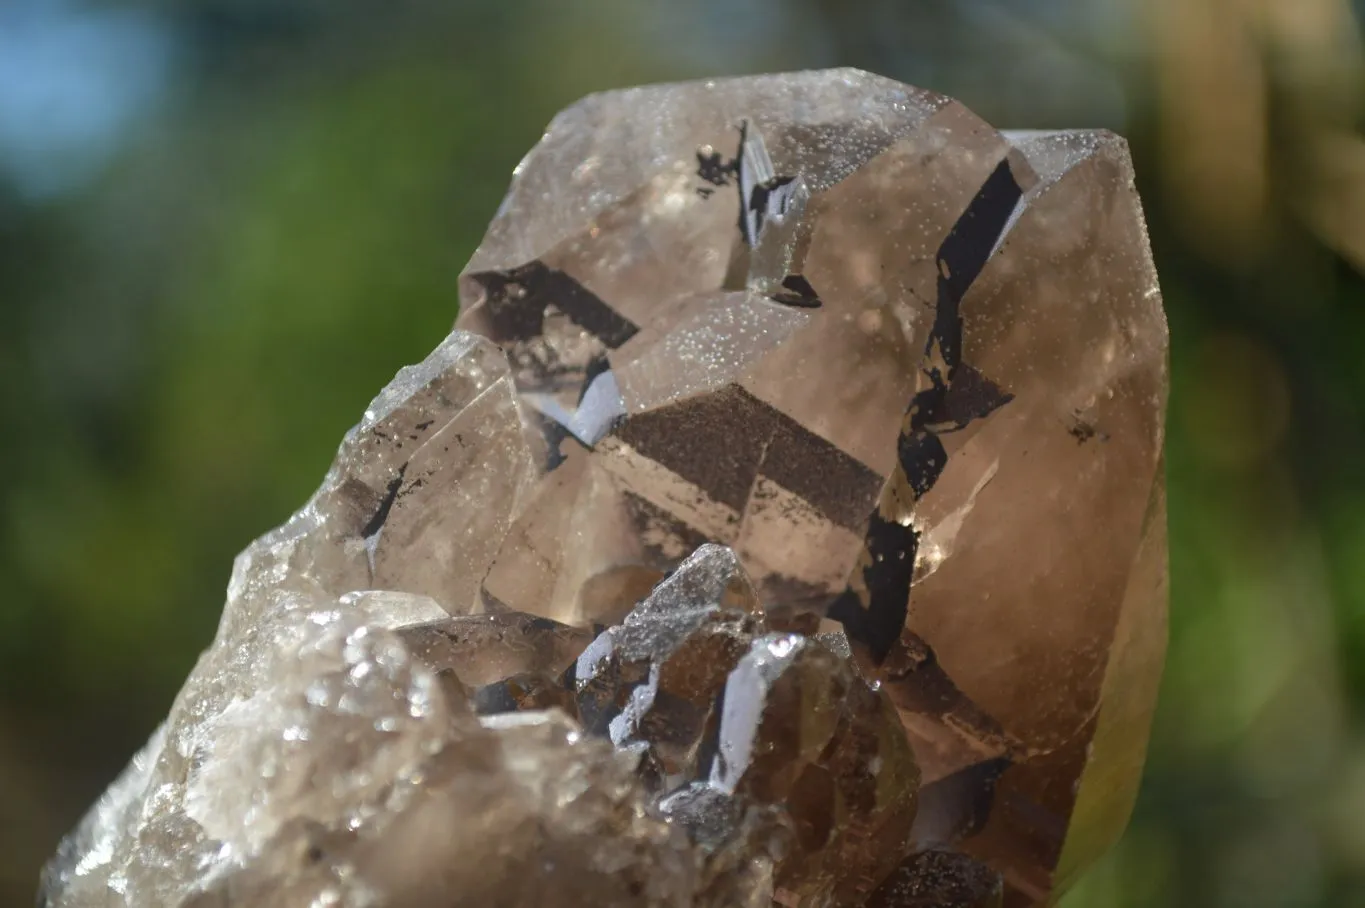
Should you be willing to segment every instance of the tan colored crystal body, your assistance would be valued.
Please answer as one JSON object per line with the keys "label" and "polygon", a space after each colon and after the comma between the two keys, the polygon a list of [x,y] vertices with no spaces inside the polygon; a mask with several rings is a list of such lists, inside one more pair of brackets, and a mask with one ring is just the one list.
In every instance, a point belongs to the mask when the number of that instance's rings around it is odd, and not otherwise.
{"label": "tan colored crystal body", "polygon": [[476,905],[888,905],[923,890],[966,853],[1003,877],[1008,908],[1051,902],[1123,831],[1140,775],[1165,643],[1165,499],[1161,461],[1167,330],[1125,144],[1107,132],[999,133],[951,99],[852,70],[833,70],[643,88],[592,96],[560,114],[528,157],[461,280],[459,328],[376,397],[306,507],[238,556],[218,634],[187,681],[163,727],[53,860],[43,897],[54,906],[309,904]]}
{"label": "tan colored crystal body", "polygon": [[593,96],[561,114],[519,168],[507,199],[463,276],[460,324],[507,348],[540,476],[483,584],[484,601],[574,623],[617,620],[642,591],[701,541],[725,542],[737,551],[768,611],[817,613],[843,621],[868,673],[887,684],[914,742],[927,782],[917,842],[961,845],[1000,867],[1018,905],[1057,893],[1123,830],[1140,772],[1165,639],[1163,444],[1167,329],[1124,141],[1105,132],[999,133],[950,99],[849,70],[636,89]]}
{"label": "tan colored crystal body", "polygon": [[[249,639],[220,638],[185,687],[192,692],[211,675],[234,693],[188,714],[178,704],[167,725],[190,752],[170,754],[163,730],[65,845],[49,870],[44,905],[339,906],[693,906],[697,908],[858,905],[908,850],[919,773],[893,704],[859,675],[841,635],[767,634],[747,578],[731,550],[705,545],[591,647],[585,634],[546,619],[514,614],[451,618],[427,596],[362,590],[330,603],[293,594],[270,596]],[[533,675],[550,704],[485,697]],[[592,740],[572,717],[578,703],[610,741]],[[578,654],[576,670],[554,673]]]}
{"label": "tan colored crystal body", "polygon": [[[191,718],[180,709],[70,840],[48,874],[46,904],[75,906],[336,906],[535,905],[692,906],[695,902],[695,862],[685,837],[650,815],[631,760],[582,735],[571,720],[557,712],[521,713],[480,722],[402,642],[402,637],[359,610],[315,603],[263,619],[256,692],[246,686],[220,710]],[[176,753],[171,735],[191,748]]]}
{"label": "tan colored crystal body", "polygon": [[[651,815],[634,757],[583,735],[574,721],[558,711],[528,711],[479,719],[472,710],[485,686],[521,673],[550,674],[571,665],[591,634],[527,615],[451,617],[448,598],[488,569],[487,537],[498,539],[519,489],[520,426],[505,360],[491,343],[455,333],[420,365],[401,371],[345,440],[318,494],[284,526],[253,543],[237,560],[218,634],[185,683],[164,725],[63,845],[46,872],[40,902],[52,906],[348,906],[542,905],[709,906],[698,890],[696,851],[683,833]],[[712,880],[716,904],[739,903],[739,895],[723,880]],[[406,511],[400,546],[388,532]],[[441,477],[446,462],[463,464],[457,476]],[[381,582],[401,589],[374,591]]]}

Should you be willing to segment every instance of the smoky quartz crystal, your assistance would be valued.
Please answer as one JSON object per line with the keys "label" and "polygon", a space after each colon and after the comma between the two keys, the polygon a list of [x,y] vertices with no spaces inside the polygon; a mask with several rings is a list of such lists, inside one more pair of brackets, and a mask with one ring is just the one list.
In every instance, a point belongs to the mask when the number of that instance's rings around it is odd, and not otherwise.
{"label": "smoky quartz crystal", "polygon": [[638,88],[592,96],[563,111],[517,169],[509,193],[461,278],[457,327],[424,362],[401,370],[347,435],[318,492],[286,523],[249,546],[236,561],[220,626],[157,733],[62,845],[44,874],[39,902],[53,908],[150,906],[832,906],[977,908],[1050,904],[1123,832],[1138,785],[1165,647],[1167,599],[1163,443],[1168,334],[1126,143],[1106,131],[998,132],[952,99],[855,70],[831,70]]}

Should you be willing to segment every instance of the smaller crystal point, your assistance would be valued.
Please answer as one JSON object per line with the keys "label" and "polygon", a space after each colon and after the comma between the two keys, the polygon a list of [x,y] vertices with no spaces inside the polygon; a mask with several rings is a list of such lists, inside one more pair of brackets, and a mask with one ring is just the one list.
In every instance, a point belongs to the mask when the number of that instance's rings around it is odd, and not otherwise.
{"label": "smaller crystal point", "polygon": [[709,544],[698,549],[617,625],[604,632],[579,658],[576,670],[579,711],[589,731],[608,734],[619,747],[642,746],[667,776],[693,778],[701,772],[707,733],[714,733],[717,697],[730,673],[762,626],[756,597],[733,551]]}
{"label": "smaller crystal point", "polygon": [[764,873],[783,904],[856,904],[909,852],[919,772],[892,702],[858,674],[846,638],[835,630],[813,637],[795,633],[771,633],[734,551],[708,544],[692,554],[618,625],[605,630],[580,656],[575,671],[578,710],[589,732],[608,736],[618,748],[641,756],[649,783],[660,794],[659,810],[691,835],[702,851],[706,878],[731,877],[737,886],[756,885],[750,855],[764,858]]}
{"label": "smaller crystal point", "polygon": [[495,552],[489,548],[506,533],[518,493],[530,478],[530,454],[523,441],[520,415],[505,356],[491,341],[455,330],[420,364],[404,368],[372,401],[360,422],[347,433],[318,491],[287,523],[252,543],[236,560],[220,629],[220,638],[235,639],[282,605],[281,597],[300,595],[337,598],[359,591],[388,590],[424,596],[455,616],[470,613],[479,601],[479,578],[486,574]]}
{"label": "smaller crystal point", "polygon": [[726,682],[717,754],[709,783],[745,802],[782,807],[795,833],[791,849],[776,869],[776,887],[801,904],[817,904],[830,897],[837,904],[856,904],[909,850],[920,773],[891,701],[863,681],[849,661],[815,640],[796,634],[776,634],[757,639]]}

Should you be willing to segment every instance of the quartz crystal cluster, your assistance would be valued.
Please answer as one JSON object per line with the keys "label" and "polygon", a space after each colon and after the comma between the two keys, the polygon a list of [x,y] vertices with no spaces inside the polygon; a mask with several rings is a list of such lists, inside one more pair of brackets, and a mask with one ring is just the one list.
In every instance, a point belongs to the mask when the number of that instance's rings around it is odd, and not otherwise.
{"label": "quartz crystal cluster", "polygon": [[237,558],[220,626],[157,733],[61,847],[44,874],[39,903],[57,908],[284,906],[835,906],[967,908],[1048,904],[1123,831],[1140,774],[1165,642],[1165,522],[1162,446],[1167,333],[1125,143],[1106,132],[999,133],[953,100],[852,69],[634,89],[592,96],[561,113],[526,159],[463,277],[457,329],[382,391],[348,435],[315,497]]}

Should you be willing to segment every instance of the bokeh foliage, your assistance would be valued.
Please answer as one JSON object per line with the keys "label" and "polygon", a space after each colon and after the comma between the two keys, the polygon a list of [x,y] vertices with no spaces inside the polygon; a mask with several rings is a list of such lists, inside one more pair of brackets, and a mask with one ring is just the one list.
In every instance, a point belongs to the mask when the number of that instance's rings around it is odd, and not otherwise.
{"label": "bokeh foliage", "polygon": [[[1069,906],[1365,906],[1365,240],[1365,139],[1359,9],[1342,0],[794,0],[396,1],[381,5],[298,0],[186,0],[134,3],[19,0],[0,14],[0,715],[0,904],[26,904],[41,860],[153,727],[214,627],[233,553],[304,500],[367,398],[401,365],[423,357],[455,315],[454,278],[497,204],[511,168],[555,110],[587,91],[644,81],[848,63],[950,93],[1002,126],[1110,126],[1130,136],[1171,320],[1174,382],[1168,447],[1173,589],[1171,655],[1143,795],[1130,834],[1065,903]],[[5,104],[90,61],[57,43],[29,69],[4,65],[5,40],[45,19],[142,27],[162,53],[158,80],[97,162],[42,184],[43,157],[19,167],[3,155],[7,132],[44,129],[43,110]]]}

